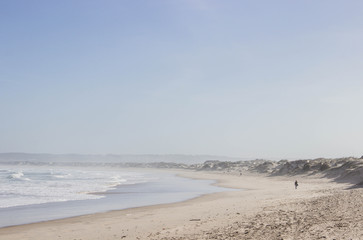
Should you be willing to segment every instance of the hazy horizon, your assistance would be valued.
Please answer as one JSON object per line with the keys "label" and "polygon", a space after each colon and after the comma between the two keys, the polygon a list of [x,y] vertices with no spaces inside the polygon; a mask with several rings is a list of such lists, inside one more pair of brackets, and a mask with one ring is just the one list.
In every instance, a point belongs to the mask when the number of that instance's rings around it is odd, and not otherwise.
{"label": "hazy horizon", "polygon": [[244,158],[285,159],[333,158],[363,155],[363,149],[360,140],[363,133],[363,70],[361,66],[363,59],[363,2],[321,1],[236,1],[197,0],[115,1],[81,0],[50,1],[0,0],[0,113],[0,152],[107,154],[162,154],[213,155]]}
{"label": "hazy horizon", "polygon": [[73,156],[78,157],[88,157],[86,156],[95,157],[131,157],[131,160],[136,160],[133,158],[141,157],[140,159],[144,159],[143,157],[151,157],[152,160],[159,161],[168,161],[173,162],[176,157],[179,161],[177,162],[183,162],[183,158],[187,161],[191,159],[195,159],[200,160],[204,158],[203,162],[204,161],[214,160],[223,161],[233,161],[266,160],[278,161],[281,160],[288,160],[292,161],[299,160],[327,159],[354,158],[362,158],[363,155],[359,156],[349,155],[334,156],[330,157],[324,156],[319,156],[307,158],[283,158],[275,157],[277,158],[269,157],[271,158],[253,157],[244,157],[228,155],[197,154],[138,154],[106,153],[60,153],[38,152],[0,152],[0,160],[2,155],[25,155],[46,156],[48,155],[56,157],[62,157],[75,155]]}

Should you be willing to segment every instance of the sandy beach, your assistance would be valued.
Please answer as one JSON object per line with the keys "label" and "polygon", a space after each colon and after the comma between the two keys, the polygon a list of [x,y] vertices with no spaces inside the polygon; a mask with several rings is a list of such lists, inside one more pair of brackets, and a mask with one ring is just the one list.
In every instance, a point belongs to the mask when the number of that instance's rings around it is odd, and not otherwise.
{"label": "sandy beach", "polygon": [[[352,189],[350,184],[337,183],[325,178],[317,176],[300,175],[293,177],[270,177],[259,174],[248,173],[238,174],[192,171],[177,171],[179,175],[190,178],[207,179],[214,179],[219,186],[232,188],[236,190],[206,195],[184,202],[136,208],[51,221],[4,228],[0,229],[0,239],[4,240],[33,239],[41,240],[58,239],[77,240],[136,239],[363,239],[363,188]],[[299,187],[295,191],[294,184],[295,179],[299,181]]]}

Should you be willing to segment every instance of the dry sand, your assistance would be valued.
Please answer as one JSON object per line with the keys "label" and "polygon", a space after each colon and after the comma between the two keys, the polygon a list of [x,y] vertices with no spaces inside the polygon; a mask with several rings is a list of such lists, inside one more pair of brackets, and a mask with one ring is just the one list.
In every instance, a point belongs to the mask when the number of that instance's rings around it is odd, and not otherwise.
{"label": "dry sand", "polygon": [[[310,177],[303,175],[291,178],[287,177],[267,177],[245,173],[241,176],[228,174],[186,171],[178,173],[186,177],[208,179],[214,179],[218,181],[218,185],[238,189],[245,189],[207,195],[191,200],[179,203],[144,207],[89,215],[65,219],[5,228],[0,229],[0,240],[21,239],[51,240],[56,239],[78,240],[139,239],[282,239],[363,239],[363,189],[348,189],[351,185],[335,183],[325,178]],[[299,186],[296,191],[293,184],[296,178],[299,182]]]}

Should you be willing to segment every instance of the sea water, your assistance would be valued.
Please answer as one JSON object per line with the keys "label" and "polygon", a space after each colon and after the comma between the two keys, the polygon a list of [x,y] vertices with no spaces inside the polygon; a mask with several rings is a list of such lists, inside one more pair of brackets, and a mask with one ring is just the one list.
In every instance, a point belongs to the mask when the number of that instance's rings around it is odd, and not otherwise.
{"label": "sea water", "polygon": [[0,166],[0,227],[10,226],[63,218],[106,211],[182,201],[209,193],[224,191],[227,189],[212,186],[213,181],[205,180],[196,180],[178,177],[171,173],[140,170],[114,169],[99,168],[55,167],[19,166]]}
{"label": "sea water", "polygon": [[70,168],[55,168],[33,167],[10,167],[6,169],[0,168],[0,208],[5,208],[18,206],[54,202],[59,202],[76,200],[97,199],[105,197],[101,195],[88,194],[96,192],[105,192],[112,189],[121,184],[133,184],[145,182],[152,180],[152,176],[135,172],[115,171],[85,170]]}

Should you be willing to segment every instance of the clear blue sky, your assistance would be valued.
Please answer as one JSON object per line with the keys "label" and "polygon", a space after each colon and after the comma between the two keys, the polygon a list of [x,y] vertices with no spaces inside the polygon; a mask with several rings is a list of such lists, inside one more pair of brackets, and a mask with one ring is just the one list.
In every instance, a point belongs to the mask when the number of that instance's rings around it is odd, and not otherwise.
{"label": "clear blue sky", "polygon": [[159,0],[148,1],[90,0],[32,0],[1,0],[0,8],[0,152],[94,153],[137,154],[212,154],[253,158],[301,158],[363,156],[363,1],[269,1]]}

